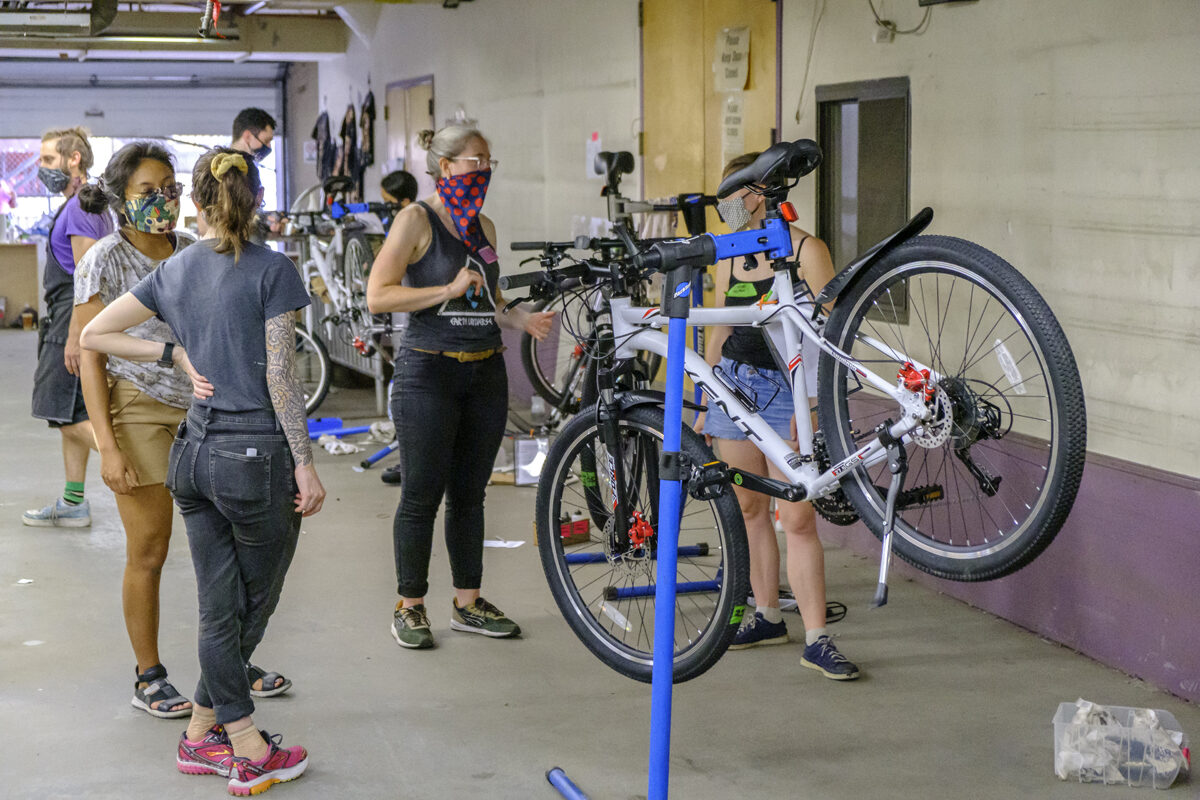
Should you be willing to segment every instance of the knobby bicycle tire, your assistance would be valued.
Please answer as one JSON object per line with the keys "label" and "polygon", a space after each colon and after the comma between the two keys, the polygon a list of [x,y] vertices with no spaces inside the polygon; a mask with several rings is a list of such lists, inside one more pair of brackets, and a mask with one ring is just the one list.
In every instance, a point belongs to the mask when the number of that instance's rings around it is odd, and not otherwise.
{"label": "knobby bicycle tire", "polygon": [[[588,474],[580,465],[579,453],[590,449],[595,463],[608,465],[595,409],[585,409],[566,425],[550,450],[538,488],[535,527],[540,557],[555,601],[574,633],[602,662],[622,674],[644,682],[652,680],[654,601],[658,460],[662,443],[663,410],[644,406],[623,413],[618,425],[631,500],[654,530],[644,547],[617,554],[612,551],[609,524],[590,523],[587,541],[564,546],[561,527],[564,516],[588,517],[587,488],[597,489],[611,498],[612,483],[607,465],[602,474]],[[697,677],[711,667],[726,650],[742,619],[749,581],[748,550],[742,514],[732,491],[725,486],[714,499],[701,501],[684,493],[680,534],[680,553],[677,577],[681,588],[697,589],[677,594],[673,678],[676,683]],[[706,463],[714,458],[700,436],[684,426],[680,451],[693,463]]]}
{"label": "knobby bicycle tire", "polygon": [[[1077,367],[1068,343],[1054,315],[1030,282],[1000,257],[973,243],[949,237],[921,236],[904,243],[862,273],[838,299],[825,327],[825,337],[882,378],[895,379],[901,366],[897,350],[931,368],[937,377],[931,384],[936,417],[912,433],[905,446],[910,466],[896,519],[894,547],[897,556],[926,573],[962,582],[1002,578],[1029,563],[1050,544],[1069,514],[1080,483],[1086,448],[1086,413]],[[832,465],[845,461],[872,438],[879,423],[899,420],[897,403],[869,386],[824,352],[819,363],[819,417]],[[881,538],[889,473],[885,462],[869,468],[853,467],[841,483],[843,491],[870,530]]]}

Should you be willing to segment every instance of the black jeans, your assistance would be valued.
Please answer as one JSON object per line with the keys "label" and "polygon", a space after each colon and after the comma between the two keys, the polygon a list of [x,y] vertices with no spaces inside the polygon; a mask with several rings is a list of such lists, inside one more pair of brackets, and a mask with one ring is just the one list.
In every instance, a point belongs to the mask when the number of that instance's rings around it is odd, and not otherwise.
{"label": "black jeans", "polygon": [[504,432],[507,414],[507,376],[503,357],[498,354],[478,362],[461,362],[445,356],[402,348],[396,360],[391,408],[399,445],[402,486],[401,497],[394,521],[394,542],[398,593],[404,597],[422,597],[428,592],[428,573],[435,517],[443,496],[446,500],[445,537],[455,589],[478,589],[482,578],[485,491]]}
{"label": "black jeans", "polygon": [[197,704],[215,709],[218,723],[226,724],[251,714],[254,708],[245,667],[264,633],[266,625],[278,602],[284,578],[295,551],[301,517],[295,510],[294,462],[286,439],[277,425],[273,411],[220,412],[194,407],[188,414],[171,449],[166,482],[184,518],[197,581],[199,604],[199,657],[201,675],[194,697]]}

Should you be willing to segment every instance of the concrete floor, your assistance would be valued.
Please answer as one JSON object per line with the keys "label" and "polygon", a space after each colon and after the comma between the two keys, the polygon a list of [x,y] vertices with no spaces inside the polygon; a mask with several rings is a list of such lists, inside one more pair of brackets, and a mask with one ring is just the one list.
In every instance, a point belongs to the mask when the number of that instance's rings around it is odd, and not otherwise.
{"label": "concrete floor", "polygon": [[[435,541],[430,598],[438,648],[419,652],[400,650],[388,633],[395,592],[390,525],[398,491],[351,469],[362,456],[316,458],[329,495],[323,512],[307,522],[281,604],[254,662],[287,673],[296,687],[283,698],[260,700],[255,718],[261,726],[311,750],[311,767],[300,780],[273,788],[271,797],[309,798],[555,798],[543,772],[560,764],[592,798],[634,798],[645,795],[650,689],[607,670],[576,641],[554,607],[531,542],[515,550],[486,550],[485,594],[522,623],[524,638],[501,642],[449,631],[450,589],[444,546]],[[1062,783],[1053,776],[1051,720],[1059,702],[1084,697],[1102,703],[1169,708],[1193,736],[1200,735],[1200,710],[1003,621],[906,581],[895,585],[887,608],[868,611],[877,565],[833,547],[827,553],[829,596],[850,606],[848,617],[833,628],[842,649],[866,670],[857,683],[835,683],[799,666],[800,644],[727,654],[707,675],[676,688],[671,793],[678,798],[1085,798],[1150,797],[1150,791]],[[63,485],[57,435],[27,416],[35,340],[32,334],[0,333],[0,442],[0,760],[0,798],[212,798],[224,794],[223,779],[178,774],[172,760],[182,721],[155,720],[129,706],[133,661],[120,614],[123,530],[94,458],[87,484],[95,522],[91,529],[64,531],[22,527],[20,511],[46,502]],[[195,652],[195,583],[179,520],[163,578],[161,652],[177,687],[189,695],[198,674]],[[496,487],[488,494],[488,535],[529,540],[533,488]],[[360,417],[374,407],[369,389],[335,394],[321,412]],[[798,617],[787,616],[795,636],[802,631]],[[1192,796],[1186,784],[1172,794]]]}

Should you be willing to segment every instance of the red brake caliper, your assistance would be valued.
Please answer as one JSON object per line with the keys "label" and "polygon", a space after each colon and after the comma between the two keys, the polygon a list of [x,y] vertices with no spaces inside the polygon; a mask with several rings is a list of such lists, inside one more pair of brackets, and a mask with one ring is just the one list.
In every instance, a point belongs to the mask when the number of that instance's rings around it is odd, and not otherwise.
{"label": "red brake caliper", "polygon": [[637,547],[642,547],[645,543],[654,533],[653,527],[648,521],[644,520],[640,511],[635,511],[633,515],[634,521],[629,530],[629,537],[632,544]]}
{"label": "red brake caliper", "polygon": [[906,362],[898,373],[897,378],[903,381],[905,388],[913,392],[923,391],[926,402],[931,401],[936,393],[935,388],[930,380],[930,373],[928,369],[918,371],[911,362]]}

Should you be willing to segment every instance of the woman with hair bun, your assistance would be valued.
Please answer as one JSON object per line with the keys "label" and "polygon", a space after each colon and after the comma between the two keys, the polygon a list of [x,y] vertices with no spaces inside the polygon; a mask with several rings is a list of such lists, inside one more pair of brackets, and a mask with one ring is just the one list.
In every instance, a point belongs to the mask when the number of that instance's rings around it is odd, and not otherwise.
{"label": "woman with hair bun", "polygon": [[430,174],[436,181],[436,194],[400,210],[373,265],[366,293],[371,313],[409,312],[409,322],[396,357],[391,404],[399,445],[402,492],[393,527],[399,600],[393,614],[391,633],[400,646],[419,650],[435,645],[425,605],[435,516],[445,496],[445,536],[454,587],[450,628],[500,639],[520,634],[520,627],[480,595],[483,568],[484,494],[505,427],[507,412],[507,383],[500,326],[523,330],[540,339],[548,334],[553,314],[514,310],[499,314],[505,303],[498,290],[499,266],[495,250],[496,235],[492,221],[480,213],[495,165],[487,139],[473,127],[455,125],[419,134]]}
{"label": "woman with hair bun", "polygon": [[[190,403],[192,387],[187,375],[178,367],[131,361],[85,350],[81,357],[81,378],[84,398],[100,454],[102,479],[114,493],[126,536],[126,562],[122,586],[124,618],[136,661],[133,706],[159,718],[190,716],[192,706],[169,682],[158,652],[159,587],[172,529],[173,512],[171,497],[164,485],[169,448]],[[136,141],[121,148],[109,161],[99,185],[87,184],[79,190],[80,205],[87,213],[102,214],[111,208],[121,223],[119,230],[99,240],[79,262],[74,279],[75,318],[81,328],[168,258],[196,241],[189,233],[174,230],[179,213],[179,192],[172,156],[159,144]],[[165,322],[152,318],[131,329],[131,335],[144,340],[177,342]]]}
{"label": "woman with hair bun", "polygon": [[[190,724],[181,736],[177,754],[177,769],[192,774],[211,773],[229,777],[228,790],[235,795],[258,794],[276,783],[300,777],[308,765],[307,751],[301,746],[281,747],[280,737],[260,732],[252,718],[251,680],[246,666],[275,608],[297,541],[300,519],[320,511],[325,493],[313,464],[301,388],[295,374],[295,312],[311,302],[294,264],[285,256],[248,241],[263,190],[251,158],[227,147],[201,155],[192,173],[192,197],[205,222],[205,235],[197,244],[171,258],[106,307],[83,329],[82,346],[133,361],[180,365],[191,379],[195,399],[171,447],[165,480],[184,518],[199,591],[199,677]],[[134,338],[123,331],[158,314],[180,342]]]}

